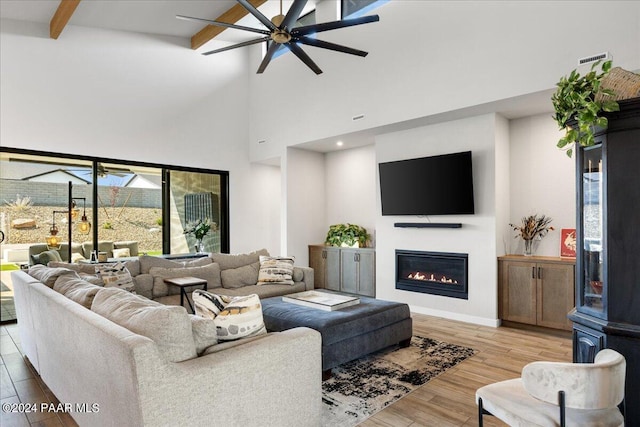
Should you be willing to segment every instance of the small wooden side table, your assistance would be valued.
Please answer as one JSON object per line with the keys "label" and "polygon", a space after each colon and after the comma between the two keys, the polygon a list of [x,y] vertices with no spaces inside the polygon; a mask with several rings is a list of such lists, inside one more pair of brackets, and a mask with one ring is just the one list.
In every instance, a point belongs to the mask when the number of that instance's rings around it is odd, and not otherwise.
{"label": "small wooden side table", "polygon": [[194,286],[204,286],[203,288],[206,292],[208,283],[206,280],[194,277],[186,276],[188,277],[168,278],[164,279],[165,284],[176,286],[180,288],[180,305],[183,306],[184,304],[184,299],[186,299],[192,313],[195,314],[195,310],[186,292],[186,288]]}

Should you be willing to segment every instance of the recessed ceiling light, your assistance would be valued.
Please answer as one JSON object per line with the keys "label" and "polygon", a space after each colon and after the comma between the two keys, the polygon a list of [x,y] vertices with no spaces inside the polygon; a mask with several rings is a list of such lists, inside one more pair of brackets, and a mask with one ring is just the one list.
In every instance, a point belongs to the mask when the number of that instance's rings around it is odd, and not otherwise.
{"label": "recessed ceiling light", "polygon": [[337,140],[336,145],[340,147],[343,146],[343,142],[342,141],[338,141]]}

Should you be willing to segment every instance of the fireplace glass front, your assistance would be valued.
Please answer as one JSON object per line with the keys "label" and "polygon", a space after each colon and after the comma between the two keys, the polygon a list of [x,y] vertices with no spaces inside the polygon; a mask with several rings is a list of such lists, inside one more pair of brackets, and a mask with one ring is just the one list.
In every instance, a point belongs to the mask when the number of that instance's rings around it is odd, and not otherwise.
{"label": "fireplace glass front", "polygon": [[416,251],[396,250],[396,289],[432,294],[464,299],[468,299],[468,254]]}

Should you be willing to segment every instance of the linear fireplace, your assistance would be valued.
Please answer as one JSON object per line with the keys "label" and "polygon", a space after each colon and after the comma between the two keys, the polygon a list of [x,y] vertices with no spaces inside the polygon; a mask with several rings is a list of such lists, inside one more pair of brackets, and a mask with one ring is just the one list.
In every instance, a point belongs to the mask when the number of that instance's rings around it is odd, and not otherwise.
{"label": "linear fireplace", "polygon": [[451,253],[396,250],[396,289],[432,294],[464,299],[468,299],[468,254]]}

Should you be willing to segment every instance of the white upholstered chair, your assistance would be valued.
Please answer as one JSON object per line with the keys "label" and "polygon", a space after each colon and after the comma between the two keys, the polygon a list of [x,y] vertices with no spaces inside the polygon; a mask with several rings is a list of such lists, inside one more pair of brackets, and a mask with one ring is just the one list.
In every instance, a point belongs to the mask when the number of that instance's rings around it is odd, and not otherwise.
{"label": "white upholstered chair", "polygon": [[624,426],[624,418],[617,406],[623,401],[624,396],[626,361],[622,355],[612,349],[605,349],[598,352],[593,363],[532,362],[523,368],[521,378],[503,381],[485,386],[477,390],[476,396],[479,412],[479,427],[483,425],[483,414],[491,414],[512,426],[581,426],[615,427]]}

